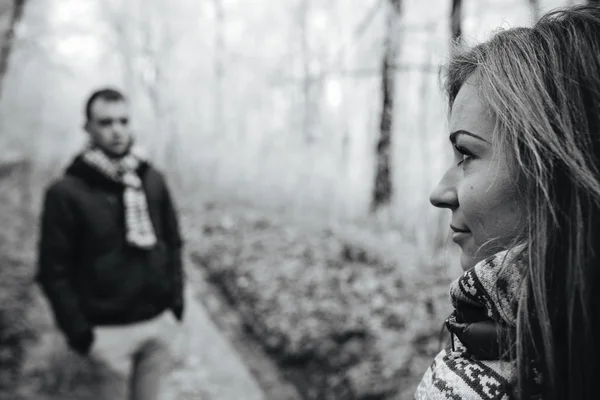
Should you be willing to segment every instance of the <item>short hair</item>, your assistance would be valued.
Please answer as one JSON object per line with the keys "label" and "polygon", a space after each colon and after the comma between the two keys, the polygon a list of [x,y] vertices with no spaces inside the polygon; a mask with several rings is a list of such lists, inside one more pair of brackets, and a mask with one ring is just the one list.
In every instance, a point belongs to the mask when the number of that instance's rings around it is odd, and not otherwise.
{"label": "short hair", "polygon": [[86,103],[85,108],[85,115],[88,120],[90,119],[92,114],[91,109],[95,101],[99,99],[115,102],[120,101],[126,101],[125,95],[120,91],[116,89],[112,88],[103,88],[95,91],[90,95]]}

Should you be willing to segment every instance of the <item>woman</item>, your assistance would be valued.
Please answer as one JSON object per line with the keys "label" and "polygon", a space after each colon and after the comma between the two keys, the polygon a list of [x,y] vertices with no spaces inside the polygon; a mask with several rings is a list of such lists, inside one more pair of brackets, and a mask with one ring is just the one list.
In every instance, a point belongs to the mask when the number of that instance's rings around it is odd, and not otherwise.
{"label": "woman", "polygon": [[452,345],[438,355],[426,373],[415,394],[416,399],[595,399],[600,389],[600,281],[600,6],[577,6],[547,14],[532,28],[518,28],[500,32],[488,41],[453,57],[446,70],[446,86],[450,108],[450,141],[454,148],[455,160],[431,196],[432,205],[450,209],[453,239],[462,249],[461,263],[466,273],[451,285],[451,297],[455,310],[446,323],[452,335]]}

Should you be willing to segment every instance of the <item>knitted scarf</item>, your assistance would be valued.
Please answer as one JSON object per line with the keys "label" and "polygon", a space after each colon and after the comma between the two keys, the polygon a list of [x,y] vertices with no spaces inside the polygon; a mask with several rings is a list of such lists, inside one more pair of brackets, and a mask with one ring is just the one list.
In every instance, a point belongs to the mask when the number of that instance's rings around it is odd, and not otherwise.
{"label": "knitted scarf", "polygon": [[[420,382],[414,396],[415,400],[443,400],[448,399],[459,400],[463,399],[505,400],[510,399],[516,384],[516,362],[505,357],[483,357],[474,355],[474,346],[468,346],[453,334],[451,344],[438,354]],[[504,251],[478,263],[451,284],[450,295],[455,311],[446,322],[451,332],[464,321],[457,320],[457,315],[479,314],[484,324],[490,323],[493,333],[498,328],[510,331],[516,329],[517,313],[517,294],[522,279],[521,264],[515,261],[509,252]]]}
{"label": "knitted scarf", "polygon": [[136,171],[144,159],[135,148],[131,150],[124,156],[118,159],[110,159],[104,152],[97,148],[91,147],[83,152],[82,157],[83,161],[107,178],[124,186],[123,198],[125,210],[126,241],[134,247],[145,249],[151,249],[157,241],[149,214],[147,201],[141,180]]}

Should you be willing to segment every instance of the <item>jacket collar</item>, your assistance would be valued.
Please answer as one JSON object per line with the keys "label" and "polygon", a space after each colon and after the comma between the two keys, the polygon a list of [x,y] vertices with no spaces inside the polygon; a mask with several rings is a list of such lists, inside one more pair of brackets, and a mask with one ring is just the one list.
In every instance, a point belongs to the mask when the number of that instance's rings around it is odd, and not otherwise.
{"label": "jacket collar", "polygon": [[[74,177],[82,180],[94,187],[102,187],[115,190],[121,190],[125,187],[121,184],[110,179],[89,165],[83,160],[83,156],[79,153],[75,158],[69,167],[65,170],[65,175]],[[149,163],[143,160],[135,172],[143,179],[147,171],[150,167]]]}

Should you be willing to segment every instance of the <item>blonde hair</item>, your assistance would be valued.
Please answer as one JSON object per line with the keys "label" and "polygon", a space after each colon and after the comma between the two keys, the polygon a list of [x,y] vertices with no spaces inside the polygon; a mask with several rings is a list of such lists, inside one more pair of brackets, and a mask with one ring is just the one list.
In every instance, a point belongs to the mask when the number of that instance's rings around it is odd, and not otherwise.
{"label": "blonde hair", "polygon": [[594,399],[598,390],[595,381],[600,374],[600,343],[600,301],[600,115],[600,6],[586,5],[556,10],[545,15],[531,28],[517,28],[499,32],[488,41],[466,51],[454,54],[446,69],[446,88],[451,108],[459,90],[469,76],[477,74],[480,94],[497,120],[494,142],[496,147],[513,152],[517,161],[528,221],[523,235],[514,241],[527,243],[524,253],[526,267],[523,289],[519,297],[519,319],[515,342],[518,374],[518,394],[525,399],[534,394],[536,367],[542,374],[543,399]]}

